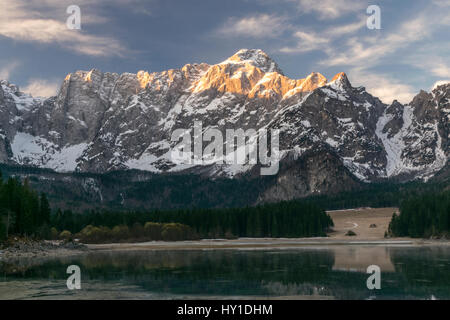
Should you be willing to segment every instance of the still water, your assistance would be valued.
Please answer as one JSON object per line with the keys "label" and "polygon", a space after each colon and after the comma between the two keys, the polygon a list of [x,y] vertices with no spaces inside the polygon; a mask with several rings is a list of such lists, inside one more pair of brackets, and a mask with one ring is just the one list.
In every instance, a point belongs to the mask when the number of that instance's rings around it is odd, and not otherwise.
{"label": "still water", "polygon": [[[25,259],[10,263],[0,262],[0,299],[239,299],[243,298],[260,299],[270,298],[283,299],[450,299],[450,247],[441,246],[429,247],[342,246],[330,246],[283,250],[231,250],[175,251],[128,251],[90,252],[80,256],[48,259]],[[78,265],[81,270],[81,290],[67,290],[66,281],[69,276],[66,272],[68,265]],[[368,265],[378,265],[381,269],[381,290],[368,290],[366,283],[369,276],[366,272]]]}

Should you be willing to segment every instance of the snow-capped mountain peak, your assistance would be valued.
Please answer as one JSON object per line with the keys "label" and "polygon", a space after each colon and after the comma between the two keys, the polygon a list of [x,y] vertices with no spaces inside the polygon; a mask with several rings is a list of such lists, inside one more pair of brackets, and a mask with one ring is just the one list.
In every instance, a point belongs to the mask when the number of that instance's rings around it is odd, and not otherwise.
{"label": "snow-capped mountain peak", "polygon": [[283,73],[275,61],[274,61],[263,51],[259,49],[242,49],[221,63],[222,64],[238,63],[239,64],[249,64],[260,69],[265,73],[272,72],[276,72],[280,74],[284,74]]}
{"label": "snow-capped mountain peak", "polygon": [[[191,130],[195,121],[202,121],[203,128],[217,128],[224,136],[227,129],[260,130],[266,128],[279,129],[282,161],[300,161],[303,157],[320,152],[332,158],[337,170],[346,170],[359,180],[369,181],[396,176],[412,179],[417,178],[427,179],[447,164],[449,150],[450,84],[439,85],[431,93],[420,92],[408,106],[396,102],[387,106],[362,88],[353,88],[345,73],[336,74],[330,82],[320,73],[314,72],[302,79],[291,79],[285,76],[275,62],[263,51],[256,49],[243,49],[224,61],[215,65],[201,64],[188,64],[181,68],[158,72],[141,71],[121,74],[102,72],[96,69],[71,73],[64,80],[57,96],[44,100],[21,93],[17,87],[3,80],[0,87],[0,162],[31,165],[64,171],[103,172],[121,169],[140,169],[159,173],[186,170],[200,170],[192,165],[180,165],[171,161],[170,149],[177,143],[171,140],[171,133],[177,129]],[[199,171],[203,174],[237,177],[252,170],[255,165],[239,166],[216,164],[212,170],[208,165]],[[329,176],[325,175],[307,188],[320,190]]]}

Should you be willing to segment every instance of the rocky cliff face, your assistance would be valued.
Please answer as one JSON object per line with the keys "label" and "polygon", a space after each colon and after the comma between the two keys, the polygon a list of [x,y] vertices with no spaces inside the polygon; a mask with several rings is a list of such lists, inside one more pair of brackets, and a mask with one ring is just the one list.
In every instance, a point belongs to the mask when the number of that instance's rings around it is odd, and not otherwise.
{"label": "rocky cliff face", "polygon": [[395,101],[392,105],[387,108],[377,122],[377,134],[381,139],[387,154],[386,176],[403,176],[409,179],[419,178],[427,180],[447,164],[450,149],[449,145],[450,101],[450,84],[446,84],[436,88],[430,93],[422,91],[416,96],[410,104],[404,106]]}
{"label": "rocky cliff face", "polygon": [[354,88],[342,72],[329,81],[320,73],[313,73],[303,79],[290,79],[284,75],[276,63],[261,50],[242,50],[217,65],[195,64],[162,72],[152,73],[141,71],[136,74],[124,74],[104,73],[98,70],[80,71],[67,75],[57,96],[46,99],[36,99],[19,91],[17,87],[3,80],[0,87],[0,162],[49,168],[64,172],[74,171],[100,173],[125,169],[137,169],[159,173],[186,171],[211,176],[239,177],[253,173],[257,166],[216,164],[202,167],[192,164],[178,164],[171,161],[170,150],[178,143],[170,140],[175,129],[188,129],[192,135],[194,121],[202,121],[203,129],[216,128],[225,136],[226,129],[253,129],[260,133],[262,129],[279,129],[280,133],[281,166],[277,184],[269,194],[261,195],[262,199],[273,197],[280,199],[340,189],[347,181],[349,186],[355,181],[373,181],[384,178],[397,177],[404,179],[428,179],[445,166],[449,151],[450,84],[437,87],[431,93],[421,92],[407,106],[396,102],[386,105],[371,95],[362,87]]}

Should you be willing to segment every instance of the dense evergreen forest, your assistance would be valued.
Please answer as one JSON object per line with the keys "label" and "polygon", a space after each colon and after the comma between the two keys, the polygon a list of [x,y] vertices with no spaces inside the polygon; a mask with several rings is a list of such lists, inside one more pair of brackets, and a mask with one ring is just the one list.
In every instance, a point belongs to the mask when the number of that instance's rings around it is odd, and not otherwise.
{"label": "dense evergreen forest", "polygon": [[4,182],[0,171],[0,241],[11,234],[35,236],[45,237],[49,236],[50,230],[50,219],[51,211],[49,203],[45,194],[40,195],[35,191],[31,189],[27,179],[23,183],[17,179],[11,178]]}
{"label": "dense evergreen forest", "polygon": [[399,207],[404,200],[412,198],[419,197],[424,194],[430,194],[439,193],[449,188],[448,182],[443,182],[425,183],[418,181],[404,183],[386,183],[388,182],[366,184],[364,188],[357,190],[332,194],[316,196],[311,196],[304,199],[307,202],[313,203],[326,210],[333,210],[366,207],[378,208],[387,207]]}
{"label": "dense evergreen forest", "polygon": [[440,237],[450,238],[450,191],[446,191],[439,193],[431,193],[409,198],[401,203],[400,210],[400,216],[394,215],[389,226],[389,232],[391,236],[407,236],[419,238]]}
{"label": "dense evergreen forest", "polygon": [[[150,240],[160,240],[165,225],[178,224],[178,228],[185,226],[190,228],[182,231],[190,237],[206,238],[233,237],[302,237],[325,236],[327,231],[333,224],[332,220],[325,212],[315,205],[298,201],[290,201],[259,206],[236,209],[198,209],[163,211],[133,212],[92,211],[81,214],[75,214],[70,211],[58,211],[52,218],[52,225],[58,230],[66,230],[77,234],[81,229],[81,237],[94,230],[98,234],[98,238],[105,238],[116,226],[122,226],[122,232],[128,234],[128,238],[142,238],[142,228],[148,228],[153,227],[161,231]],[[120,232],[116,228],[116,233]]]}
{"label": "dense evergreen forest", "polygon": [[449,234],[449,195],[450,191],[442,192],[446,187],[441,184],[427,184],[416,182],[401,184],[374,183],[358,191],[310,197],[304,199],[250,207],[232,208],[200,208],[132,211],[99,209],[76,212],[69,210],[54,210],[52,214],[49,203],[44,193],[39,194],[31,188],[28,180],[21,181],[10,176],[5,182],[0,176],[0,240],[10,235],[20,235],[51,239],[68,239],[76,237],[86,241],[95,242],[131,240],[141,241],[154,240],[179,240],[205,238],[264,237],[300,237],[323,236],[334,223],[324,210],[361,207],[365,206],[376,207],[399,206],[402,215],[393,217],[389,231],[390,235],[419,237],[440,236]]}
{"label": "dense evergreen forest", "polygon": [[69,210],[57,210],[52,214],[45,194],[39,195],[31,189],[27,179],[22,183],[18,179],[10,177],[5,183],[0,177],[0,237],[4,238],[11,234],[49,238],[71,238],[75,235],[90,241],[123,240],[127,239],[158,240],[180,240],[197,238],[238,237],[299,237],[324,236],[328,228],[333,225],[331,218],[321,209],[314,204],[294,201],[235,209],[195,209],[162,211],[156,210],[139,212],[135,211],[129,212],[120,211],[114,212],[103,210],[93,210],[82,213],[74,213]]}
{"label": "dense evergreen forest", "polygon": [[[33,189],[46,193],[53,208],[69,209],[80,212],[89,210],[128,211],[173,210],[191,208],[242,208],[256,205],[262,194],[276,183],[276,176],[257,177],[243,177],[239,179],[230,179],[226,178],[208,179],[201,175],[175,174],[155,174],[133,170],[112,172],[105,174],[75,173],[57,173],[47,169],[18,166],[11,166],[0,164],[0,169],[3,173],[5,178],[19,176],[23,179],[27,177]],[[398,207],[403,199],[429,192],[439,192],[449,188],[450,180],[441,174],[440,179],[431,179],[427,184],[419,181],[403,183],[390,180],[371,183],[362,183],[351,191],[312,196],[303,199],[327,210],[343,209],[361,207]]]}

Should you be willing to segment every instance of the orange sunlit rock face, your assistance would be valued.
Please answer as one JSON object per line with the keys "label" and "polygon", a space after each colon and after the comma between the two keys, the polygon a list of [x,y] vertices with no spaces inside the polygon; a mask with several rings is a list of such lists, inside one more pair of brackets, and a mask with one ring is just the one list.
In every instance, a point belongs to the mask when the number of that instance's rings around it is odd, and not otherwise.
{"label": "orange sunlit rock face", "polygon": [[[273,65],[268,64],[268,68],[262,69],[254,65],[254,61],[242,56],[242,51],[239,52],[221,63],[211,66],[205,63],[199,64],[187,64],[179,70],[170,70],[159,73],[149,73],[145,71],[140,71],[136,74],[141,90],[150,86],[155,90],[163,90],[160,79],[165,79],[165,83],[169,82],[169,84],[175,81],[177,77],[181,77],[191,83],[189,91],[196,93],[212,90],[224,93],[229,93],[247,96],[251,98],[278,99],[285,99],[300,93],[307,93],[327,84],[328,80],[321,74],[316,72],[312,73],[304,79],[291,79],[283,75],[279,69]],[[259,61],[270,58],[263,52],[257,51]],[[333,79],[333,81],[342,77],[346,77],[344,73],[339,73]]]}
{"label": "orange sunlit rock face", "polygon": [[193,92],[199,92],[208,90],[213,88],[221,92],[227,92],[247,95],[264,75],[264,72],[254,66],[247,64],[241,67],[236,67],[236,65],[230,64],[219,64],[210,67],[206,73],[199,79],[194,87]]}
{"label": "orange sunlit rock face", "polygon": [[[212,89],[215,89],[220,92],[224,92],[246,95],[250,98],[268,98],[275,97],[282,98],[290,96],[300,92],[309,92],[326,84],[327,80],[324,76],[319,73],[313,73],[304,79],[291,79],[277,72],[271,72],[265,73],[257,67],[247,63],[225,63],[211,66],[208,70],[196,83],[193,87],[193,92],[200,92]],[[226,61],[239,61],[232,57]]]}
{"label": "orange sunlit rock face", "polygon": [[84,80],[87,82],[91,82],[92,80],[92,74],[94,70],[90,70],[92,71],[89,71],[86,75]]}
{"label": "orange sunlit rock face", "polygon": [[[145,89],[147,86],[151,85],[154,90],[160,90],[164,87],[164,83],[170,84],[175,81],[176,77],[179,76],[179,70],[171,69],[170,70],[164,71],[160,73],[149,73],[145,71],[139,71],[136,75],[139,85],[141,89]],[[164,81],[160,80],[164,78]]]}
{"label": "orange sunlit rock face", "polygon": [[185,78],[189,80],[193,80],[197,79],[200,75],[206,72],[210,67],[211,66],[205,63],[200,63],[202,64],[187,64],[180,70],[182,71]]}
{"label": "orange sunlit rock face", "polygon": [[337,74],[332,78],[332,82],[333,81],[340,79],[347,79],[347,77],[345,73],[343,72],[341,72]]}
{"label": "orange sunlit rock face", "polygon": [[276,96],[279,97],[283,97],[286,93],[299,86],[303,83],[304,79],[297,80],[293,80],[280,74],[275,72],[266,73],[264,77],[256,84],[248,94],[250,98],[258,97],[263,98],[268,98]]}
{"label": "orange sunlit rock face", "polygon": [[[320,73],[314,72],[302,79],[291,79],[285,76],[275,63],[263,52],[259,50],[242,50],[221,63],[214,65],[209,65],[205,63],[197,64],[187,64],[180,69],[171,69],[167,71],[150,73],[146,71],[139,71],[135,74],[127,74],[136,80],[136,93],[151,87],[151,90],[163,91],[172,86],[182,84],[184,90],[196,93],[213,90],[223,93],[231,93],[246,96],[250,98],[275,99],[279,100],[288,98],[298,94],[310,92],[329,83],[327,79]],[[80,75],[85,81],[91,83],[99,76],[98,70],[93,69]],[[348,81],[345,73],[341,72],[333,77],[332,82],[336,80]],[[67,74],[65,81],[71,80],[71,74]]]}
{"label": "orange sunlit rock face", "polygon": [[148,72],[144,71],[139,71],[137,74],[137,78],[139,82],[141,88],[145,88],[149,82],[150,82],[152,77],[151,76]]}

